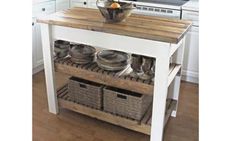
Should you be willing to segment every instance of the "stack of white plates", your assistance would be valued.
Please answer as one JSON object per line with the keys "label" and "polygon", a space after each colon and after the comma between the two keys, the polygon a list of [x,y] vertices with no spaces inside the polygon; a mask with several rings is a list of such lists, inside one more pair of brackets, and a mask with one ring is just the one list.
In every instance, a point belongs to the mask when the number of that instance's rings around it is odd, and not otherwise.
{"label": "stack of white plates", "polygon": [[93,47],[87,45],[81,44],[72,44],[69,51],[69,55],[71,56],[71,60],[75,63],[80,64],[86,64],[94,61],[95,57],[95,55],[96,49]]}
{"label": "stack of white plates", "polygon": [[110,50],[104,50],[97,53],[97,63],[99,67],[105,70],[112,71],[118,71],[122,70],[126,68],[130,62],[130,56],[126,53],[118,51]]}

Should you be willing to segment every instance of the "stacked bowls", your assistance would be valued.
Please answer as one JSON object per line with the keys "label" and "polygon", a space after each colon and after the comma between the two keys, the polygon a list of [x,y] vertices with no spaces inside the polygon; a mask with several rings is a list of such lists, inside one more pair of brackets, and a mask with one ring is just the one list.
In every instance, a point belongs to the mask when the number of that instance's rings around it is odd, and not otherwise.
{"label": "stacked bowls", "polygon": [[70,42],[62,40],[56,40],[54,43],[54,51],[56,56],[60,58],[63,58],[67,56],[69,51],[70,43]]}
{"label": "stacked bowls", "polygon": [[95,57],[96,49],[94,47],[82,44],[73,44],[70,46],[69,55],[71,56],[71,60],[75,63],[80,64],[86,64],[94,61]]}
{"label": "stacked bowls", "polygon": [[130,76],[137,78],[139,78],[143,80],[148,80],[153,79],[155,71],[155,58],[144,56],[139,55],[135,54],[132,54],[131,58],[132,58],[131,64],[132,72],[131,71]]}
{"label": "stacked bowls", "polygon": [[97,63],[99,67],[105,70],[112,71],[119,71],[125,69],[128,65],[130,61],[130,56],[126,53],[118,51],[110,50],[104,50],[97,53]]}

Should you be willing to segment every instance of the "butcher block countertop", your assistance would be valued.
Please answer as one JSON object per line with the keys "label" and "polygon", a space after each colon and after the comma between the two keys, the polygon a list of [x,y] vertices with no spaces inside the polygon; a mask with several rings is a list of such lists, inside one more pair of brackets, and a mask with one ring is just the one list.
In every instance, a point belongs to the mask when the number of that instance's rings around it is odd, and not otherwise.
{"label": "butcher block countertop", "polygon": [[170,43],[178,43],[180,40],[187,32],[191,25],[190,21],[172,19],[164,18],[153,16],[146,16],[137,14],[133,14],[129,17],[123,22],[117,23],[104,23],[104,19],[99,11],[94,9],[84,8],[80,8],[77,7],[69,9],[63,11],[57,12],[48,16],[43,17],[37,20],[37,22],[42,23],[46,23],[46,24],[62,26],[82,29],[101,32],[114,34],[127,36],[146,39],[165,42]]}

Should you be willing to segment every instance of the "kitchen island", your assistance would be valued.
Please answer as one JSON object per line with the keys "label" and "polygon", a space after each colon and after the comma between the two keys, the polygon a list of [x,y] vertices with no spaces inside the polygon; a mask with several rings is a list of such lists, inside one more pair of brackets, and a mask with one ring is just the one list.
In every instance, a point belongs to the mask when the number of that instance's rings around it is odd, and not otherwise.
{"label": "kitchen island", "polygon": [[[136,131],[151,135],[151,141],[161,141],[163,136],[164,126],[169,118],[169,116],[176,116],[178,102],[181,74],[181,68],[183,59],[185,35],[191,26],[191,22],[179,20],[133,14],[123,22],[113,24],[109,23],[105,23],[103,18],[98,10],[79,8],[74,8],[55,13],[37,20],[41,25],[41,29],[45,71],[47,88],[48,104],[50,113],[59,114],[59,107],[66,108],[82,114],[90,116],[117,125]],[[153,95],[153,105],[141,122],[139,122],[94,109],[89,108],[72,102],[65,96],[56,90],[54,70],[65,73],[99,83],[149,95]],[[115,50],[152,57],[156,59],[156,65],[154,81],[142,81],[126,77],[116,77],[116,75],[98,68],[92,64],[79,66],[72,63],[67,59],[61,60],[54,60],[52,42],[57,39],[66,40],[72,42],[80,43],[103,48]],[[166,111],[166,103],[167,98],[173,99],[172,107],[170,111]]]}

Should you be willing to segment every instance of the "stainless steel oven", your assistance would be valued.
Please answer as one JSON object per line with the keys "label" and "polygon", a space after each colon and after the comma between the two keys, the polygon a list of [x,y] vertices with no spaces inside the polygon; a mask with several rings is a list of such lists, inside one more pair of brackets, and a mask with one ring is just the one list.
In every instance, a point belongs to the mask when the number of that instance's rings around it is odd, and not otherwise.
{"label": "stainless steel oven", "polygon": [[142,14],[146,15],[159,16],[173,18],[180,19],[181,17],[181,6],[188,1],[178,0],[122,0],[120,1],[130,2],[134,3],[136,6],[136,10],[134,10],[134,13]]}

